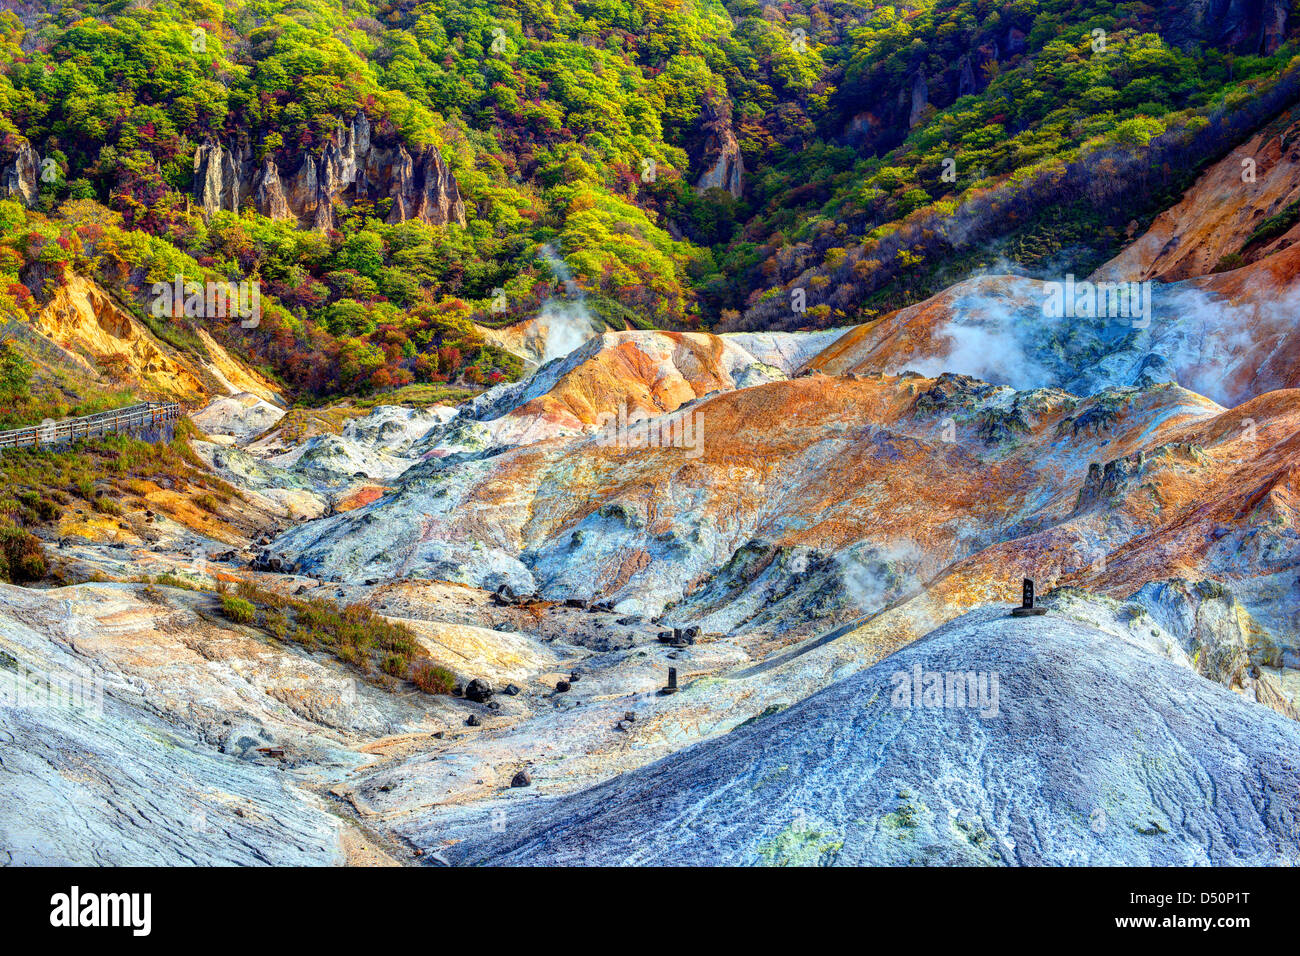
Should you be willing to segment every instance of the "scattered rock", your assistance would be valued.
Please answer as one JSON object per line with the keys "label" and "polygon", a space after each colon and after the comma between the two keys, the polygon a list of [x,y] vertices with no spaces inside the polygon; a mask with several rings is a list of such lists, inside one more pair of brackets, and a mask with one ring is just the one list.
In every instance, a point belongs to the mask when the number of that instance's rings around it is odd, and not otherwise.
{"label": "scattered rock", "polygon": [[531,777],[526,770],[522,770],[517,773],[513,777],[510,784],[512,788],[520,788],[530,786],[532,782]]}
{"label": "scattered rock", "polygon": [[696,625],[686,628],[675,627],[670,631],[662,631],[658,633],[657,640],[661,643],[676,647],[683,647],[694,644],[700,632],[700,628]]}
{"label": "scattered rock", "polygon": [[283,559],[279,556],[273,554],[267,550],[260,551],[249,563],[253,570],[275,572],[277,573],[282,571],[284,567]]}
{"label": "scattered rock", "polygon": [[570,691],[571,687],[570,681],[561,680],[556,683],[555,692],[558,693],[564,693]]}
{"label": "scattered rock", "polygon": [[481,725],[481,719],[475,714],[470,714],[467,718],[465,722],[466,725],[472,727],[477,727]]}
{"label": "scattered rock", "polygon": [[480,678],[476,678],[471,680],[465,689],[464,694],[465,698],[476,703],[486,703],[493,695],[494,691],[490,684],[486,681]]}

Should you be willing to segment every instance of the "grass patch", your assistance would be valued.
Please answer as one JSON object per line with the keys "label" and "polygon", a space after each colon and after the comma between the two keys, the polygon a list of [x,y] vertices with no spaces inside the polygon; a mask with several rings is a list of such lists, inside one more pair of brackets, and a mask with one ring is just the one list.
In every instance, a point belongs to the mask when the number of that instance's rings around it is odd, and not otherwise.
{"label": "grass patch", "polygon": [[243,579],[230,594],[223,581],[218,583],[222,611],[227,618],[242,624],[256,624],[277,640],[291,641],[307,648],[323,650],[364,675],[382,674],[389,678],[408,681],[427,694],[451,694],[457,681],[452,672],[432,662],[409,626],[387,620],[364,604],[341,605],[326,599],[289,597],[259,586],[253,580]]}
{"label": "grass patch", "polygon": [[251,624],[257,616],[257,610],[253,604],[242,598],[222,593],[219,598],[222,612],[227,619],[239,624]]}
{"label": "grass patch", "polygon": [[429,694],[451,694],[455,685],[455,679],[454,674],[445,668],[428,661],[418,661],[412,666],[410,679],[421,690]]}
{"label": "grass patch", "polygon": [[450,386],[443,384],[411,384],[390,391],[355,399],[356,407],[369,409],[377,406],[398,404],[420,407],[436,404],[457,405],[478,393],[482,390]]}
{"label": "grass patch", "polygon": [[21,584],[42,580],[46,575],[48,567],[42,543],[35,535],[6,519],[0,519],[0,580],[10,583]]}

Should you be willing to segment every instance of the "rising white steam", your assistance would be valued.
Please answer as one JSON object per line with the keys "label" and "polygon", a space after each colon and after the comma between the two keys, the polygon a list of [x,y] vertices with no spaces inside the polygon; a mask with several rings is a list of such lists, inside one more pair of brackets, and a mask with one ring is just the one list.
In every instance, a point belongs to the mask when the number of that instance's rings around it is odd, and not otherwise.
{"label": "rising white steam", "polygon": [[569,354],[598,333],[592,318],[585,304],[585,294],[572,277],[567,265],[552,246],[543,244],[538,253],[562,284],[565,292],[565,299],[548,299],[544,304],[537,324],[545,338],[541,364]]}

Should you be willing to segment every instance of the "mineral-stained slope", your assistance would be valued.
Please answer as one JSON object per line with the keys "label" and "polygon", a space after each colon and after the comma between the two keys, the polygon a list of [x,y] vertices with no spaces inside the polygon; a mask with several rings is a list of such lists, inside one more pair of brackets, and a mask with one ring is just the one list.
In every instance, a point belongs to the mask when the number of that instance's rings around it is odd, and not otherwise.
{"label": "mineral-stained slope", "polygon": [[717,335],[702,333],[646,332],[614,332],[592,337],[565,357],[551,361],[527,380],[491,390],[467,404],[459,417],[425,439],[426,451],[436,455],[530,443],[557,436],[590,433],[606,422],[654,416],[670,412],[711,394],[785,379],[843,333],[842,329],[822,332]]}
{"label": "mineral-stained slope", "polygon": [[[0,845],[14,862],[330,863],[374,858],[469,863],[1293,863],[1297,861],[1300,687],[1300,345],[1293,314],[1300,249],[1281,242],[1240,269],[1152,285],[1151,310],[1136,322],[1049,315],[1041,281],[986,275],[857,329],[728,336],[631,330],[594,334],[523,381],[492,388],[458,407],[289,410],[212,342],[206,366],[188,366],[86,288],[86,308],[47,313],[49,348],[72,354],[122,339],[136,374],[166,394],[229,395],[196,414],[199,457],[240,490],[247,526],[225,537],[160,522],[140,536],[50,544],[66,571],[118,580],[38,591],[0,586],[0,677],[14,687],[35,673],[92,674],[104,688],[103,709],[7,707],[0,729]],[[433,694],[223,619],[214,586],[247,577],[278,593],[359,603],[411,627],[416,640],[461,683],[488,681],[494,697]],[[894,677],[915,667],[997,677],[997,698],[974,707],[893,706]],[[1203,213],[1235,236],[1276,202],[1179,212],[1182,229]],[[1024,576],[1036,579],[1050,613],[1027,621],[1005,617]],[[1182,255],[1149,274],[1190,275],[1205,263]],[[1278,202],[1290,195],[1280,165],[1266,175]],[[681,692],[658,694],[672,666]]]}
{"label": "mineral-stained slope", "polygon": [[302,736],[310,723],[274,697],[294,686],[296,705],[305,709],[311,696],[338,701],[343,684],[305,663],[280,665],[251,641],[133,597],[124,588],[63,589],[56,598],[3,585],[0,639],[0,840],[4,862],[21,865],[342,864],[339,822],[264,761],[258,766],[256,747],[279,745],[282,732]]}
{"label": "mineral-stained slope", "polygon": [[352,747],[423,724],[427,713],[316,658],[268,643],[263,634],[216,624],[213,596],[176,589],[142,589],[132,585],[91,585],[43,591],[0,585],[0,860],[18,864],[128,865],[235,864],[315,865],[344,863],[352,835],[294,767],[314,766],[328,776],[365,760]]}
{"label": "mineral-stained slope", "polygon": [[655,615],[725,633],[744,628],[816,627],[876,610],[929,584],[949,616],[974,602],[1008,598],[1021,574],[1130,592],[1149,580],[1212,573],[1244,584],[1246,604],[1283,647],[1295,645],[1294,627],[1285,626],[1300,598],[1292,584],[1298,560],[1292,465],[1300,422],[1300,392],[1274,392],[1231,412],[1175,385],[1112,389],[1084,400],[1050,388],[1018,392],[957,376],[844,378],[811,376],[718,394],[685,410],[703,425],[698,449],[603,447],[598,436],[544,441],[468,461],[431,460],[406,472],[393,492],[366,507],[296,527],[274,541],[267,553],[283,566],[334,579],[430,577],[557,598],[612,600],[620,612]]}
{"label": "mineral-stained slope", "polygon": [[[552,864],[1294,864],[1300,861],[1300,725],[1264,708],[1253,706],[1177,664],[1154,639],[1124,639],[1058,613],[1013,620],[1003,608],[972,612],[870,668],[790,708],[577,795],[515,808],[502,834],[485,827],[445,851],[457,863]],[[900,700],[899,687],[912,685],[916,672],[973,673],[997,680],[996,705],[988,691],[979,706],[934,706]]]}
{"label": "mineral-stained slope", "polygon": [[71,707],[11,708],[0,731],[0,860],[9,865],[161,865],[327,865],[344,863],[338,822],[276,774],[235,761],[181,739],[152,716],[110,703],[99,717]]}
{"label": "mineral-stained slope", "polygon": [[[1085,396],[1108,386],[1173,381],[1229,407],[1269,390],[1300,386],[1300,334],[1293,319],[1300,296],[1300,247],[1293,247],[1234,271],[1173,283],[1150,283],[1150,311],[1140,319],[1072,316],[1050,317],[1043,309],[1048,297],[1043,281],[1015,276],[984,276],[966,280],[925,301],[851,330],[808,364],[829,374],[916,371],[926,374],[956,372],[1019,388],[1054,386]],[[1056,277],[1064,291],[1065,276]]]}
{"label": "mineral-stained slope", "polygon": [[203,329],[197,333],[203,349],[185,353],[161,340],[96,282],[72,274],[60,282],[50,281],[54,293],[29,324],[5,320],[2,328],[5,336],[15,336],[45,364],[74,381],[134,386],[139,394],[191,404],[213,397],[248,392],[267,402],[282,404],[280,388],[230,354]]}

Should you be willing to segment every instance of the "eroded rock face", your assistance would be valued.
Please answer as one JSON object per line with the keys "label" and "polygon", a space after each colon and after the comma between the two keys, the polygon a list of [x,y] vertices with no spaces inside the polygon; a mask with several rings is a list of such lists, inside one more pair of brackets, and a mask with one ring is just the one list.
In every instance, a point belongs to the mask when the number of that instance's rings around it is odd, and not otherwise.
{"label": "eroded rock face", "polygon": [[744,164],[739,144],[732,125],[731,104],[724,96],[706,96],[702,104],[701,123],[703,139],[699,164],[705,169],[695,186],[699,193],[711,188],[722,188],[738,199],[743,193]]}
{"label": "eroded rock face", "polygon": [[1190,0],[1192,1],[1169,6],[1162,32],[1173,44],[1185,46],[1199,42],[1238,53],[1265,55],[1273,53],[1284,39],[1290,4],[1284,0]]}
{"label": "eroded rock face", "polygon": [[9,198],[16,199],[28,208],[35,208],[39,197],[39,184],[40,158],[30,144],[24,142],[20,147],[8,153],[0,152],[0,198]]}
{"label": "eroded rock face", "polygon": [[1213,581],[1188,582],[1180,579],[1148,583],[1134,597],[1134,601],[1146,607],[1161,627],[1178,638],[1197,672],[1293,719],[1300,717],[1273,676],[1265,668],[1282,662],[1285,653],[1262,635],[1230,591]]}
{"label": "eroded rock face", "polygon": [[374,200],[390,196],[394,200],[386,221],[392,223],[413,218],[437,225],[455,222],[463,225],[465,221],[464,206],[454,177],[439,153],[432,147],[422,147],[413,156],[399,144],[391,148],[374,148],[366,157],[363,179],[358,183],[358,192]]}
{"label": "eroded rock face", "polygon": [[928,95],[928,88],[924,74],[918,72],[913,82],[910,98],[909,127],[915,127],[923,120],[926,108],[929,104]]}
{"label": "eroded rock face", "polygon": [[58,289],[33,320],[33,328],[89,369],[94,369],[108,356],[121,363],[123,372],[149,389],[174,396],[183,401],[193,401],[209,393],[202,371],[165,343],[153,336],[145,326],[117,304],[103,288],[80,276],[71,276]]}
{"label": "eroded rock face", "polygon": [[247,148],[208,141],[196,150],[194,192],[206,213],[235,209],[250,196],[258,212],[273,219],[295,219],[302,225],[323,230],[335,227],[334,203],[360,199],[393,201],[386,221],[393,223],[415,218],[434,225],[465,224],[465,208],[454,176],[435,146],[421,146],[413,154],[391,132],[376,136],[367,117],[359,112],[349,124],[339,123],[333,136],[319,152],[302,155],[294,172],[286,172],[273,156],[268,155],[254,174]]}
{"label": "eroded rock face", "polygon": [[194,160],[194,194],[205,214],[210,215],[218,210],[237,211],[242,197],[241,186],[246,177],[243,168],[245,161],[244,149],[239,145],[231,149],[210,138],[197,148]]}
{"label": "eroded rock face", "polygon": [[192,420],[208,435],[228,436],[245,440],[261,434],[270,428],[284,416],[284,410],[250,393],[240,393],[235,395],[219,397],[191,415]]}

